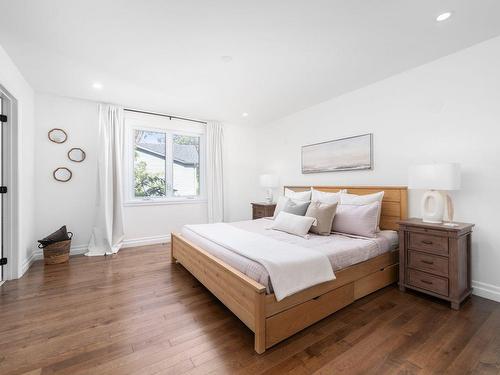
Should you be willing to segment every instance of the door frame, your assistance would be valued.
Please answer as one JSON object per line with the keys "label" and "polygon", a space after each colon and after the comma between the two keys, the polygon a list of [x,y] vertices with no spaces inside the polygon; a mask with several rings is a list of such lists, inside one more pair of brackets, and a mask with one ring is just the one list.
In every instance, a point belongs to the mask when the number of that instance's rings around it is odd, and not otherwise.
{"label": "door frame", "polygon": [[18,149],[18,104],[16,99],[0,84],[0,94],[3,100],[3,112],[8,118],[7,123],[3,124],[3,135],[2,139],[3,159],[3,184],[8,187],[8,192],[3,195],[3,256],[7,258],[8,262],[3,268],[3,281],[14,279],[20,277],[18,242],[19,227],[18,174]]}

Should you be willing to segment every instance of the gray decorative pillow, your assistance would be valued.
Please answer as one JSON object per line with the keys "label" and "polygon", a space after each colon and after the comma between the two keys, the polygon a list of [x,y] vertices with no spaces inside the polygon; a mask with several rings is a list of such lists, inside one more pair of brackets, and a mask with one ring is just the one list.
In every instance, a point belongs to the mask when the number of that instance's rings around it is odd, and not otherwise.
{"label": "gray decorative pillow", "polygon": [[334,219],[337,207],[337,203],[330,204],[317,201],[318,202],[311,202],[304,216],[312,217],[316,219],[317,224],[310,227],[310,232],[315,233],[321,235],[330,235],[333,221]]}
{"label": "gray decorative pillow", "polygon": [[310,203],[311,202],[300,202],[289,199],[286,203],[281,212],[285,212],[290,213],[295,215],[304,216],[307,210]]}

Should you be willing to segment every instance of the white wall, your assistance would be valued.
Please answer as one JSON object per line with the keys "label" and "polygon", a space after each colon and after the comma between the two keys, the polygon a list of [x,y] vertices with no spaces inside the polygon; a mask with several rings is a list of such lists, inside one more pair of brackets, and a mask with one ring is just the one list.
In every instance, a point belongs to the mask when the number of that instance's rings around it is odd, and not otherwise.
{"label": "white wall", "polygon": [[[35,144],[35,175],[37,184],[35,204],[36,238],[42,238],[51,233],[63,225],[67,225],[68,229],[74,233],[74,238],[72,242],[73,250],[85,250],[89,240],[95,212],[96,202],[97,176],[96,164],[98,120],[97,104],[93,102],[72,99],[37,93],[35,99],[35,115],[36,121]],[[50,141],[47,135],[51,128],[62,128],[68,133],[68,139],[65,143],[57,144]],[[65,183],[54,180],[51,172],[58,167],[68,167],[73,173],[72,179]],[[86,153],[86,160],[80,163],[70,161],[67,157],[67,151],[73,147],[82,148]]]}
{"label": "white wall", "polygon": [[20,277],[29,266],[31,258],[33,254],[34,232],[34,146],[34,92],[1,46],[0,47],[0,83],[17,101],[17,124],[17,147],[16,164],[14,168],[18,178],[17,187],[11,187],[11,195],[16,190],[18,205],[18,218],[8,218],[17,222],[17,231],[14,235],[14,252],[18,254],[16,259],[10,259],[10,275],[4,275],[8,278]]}
{"label": "white wall", "polygon": [[[75,232],[72,253],[80,253],[85,251],[89,240],[95,212],[97,166],[96,155],[98,122],[97,103],[78,99],[73,99],[46,94],[36,93],[36,178],[37,182],[36,203],[36,236],[40,238],[66,223],[69,230]],[[254,140],[255,130],[226,124],[225,131],[226,148],[224,152],[226,204],[225,217],[230,220],[247,219],[251,216],[249,195],[255,191],[255,144]],[[172,204],[136,206],[126,206],[124,210],[126,242],[128,246],[166,241],[172,231],[178,231],[185,224],[203,223],[207,221],[207,203]],[[73,179],[67,183],[56,182],[52,177],[52,170],[59,166],[68,166],[73,172]],[[65,129],[69,138],[67,142],[59,145],[51,142],[47,139],[47,132],[54,127]],[[66,152],[72,147],[80,147],[86,151],[87,159],[82,163],[74,163],[66,159]]]}
{"label": "white wall", "polygon": [[256,138],[257,132],[255,128],[251,126],[231,125],[226,125],[224,129],[224,198],[225,210],[224,219],[228,222],[251,219],[252,213],[250,202],[258,200],[260,189],[257,185],[258,181],[257,155],[258,151]]}
{"label": "white wall", "polygon": [[[499,150],[500,120],[500,38],[496,38],[473,47],[299,112],[261,128],[260,138],[263,142],[258,150],[260,170],[279,173],[282,184],[329,185],[407,185],[407,168],[412,164],[432,162],[460,162],[463,170],[462,189],[454,194],[457,221],[476,223],[473,235],[472,266],[475,293],[500,300],[500,238],[499,223],[500,201],[497,196],[500,191],[500,154]],[[302,175],[300,160],[301,146],[308,144],[364,133],[374,133],[374,170]],[[420,216],[419,193],[410,190],[410,216]]]}

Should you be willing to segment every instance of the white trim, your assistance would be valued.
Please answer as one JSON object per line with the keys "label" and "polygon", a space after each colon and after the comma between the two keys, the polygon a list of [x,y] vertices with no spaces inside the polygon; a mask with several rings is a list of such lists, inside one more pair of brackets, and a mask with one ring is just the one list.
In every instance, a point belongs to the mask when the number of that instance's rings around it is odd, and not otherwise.
{"label": "white trim", "polygon": [[[75,246],[72,246],[70,250],[70,256],[78,255],[86,253],[88,250],[88,245],[79,245]],[[39,248],[37,248],[34,252],[32,256],[32,261],[34,260],[38,260],[43,259],[43,250]]]}
{"label": "white trim", "polygon": [[32,253],[28,259],[26,259],[22,266],[21,271],[21,275],[24,275],[25,273],[31,266],[36,259],[36,250],[32,252]]}
{"label": "white trim", "polygon": [[[126,248],[138,246],[144,246],[149,245],[166,243],[170,243],[171,238],[170,234],[166,235],[161,235],[145,237],[124,240],[123,243],[122,248]],[[23,274],[29,269],[34,261],[43,259],[43,249],[36,248],[33,252],[29,259],[23,264],[22,270]],[[70,256],[85,254],[88,250],[88,245],[78,245],[76,246],[72,246],[70,250]]]}
{"label": "white trim", "polygon": [[123,204],[125,207],[130,206],[140,206],[163,205],[171,205],[194,204],[207,204],[207,198],[170,198],[168,199],[149,199],[139,200],[139,199],[127,201]]}
{"label": "white trim", "polygon": [[1,280],[0,282],[0,286],[2,286],[5,282],[5,280]]}
{"label": "white trim", "polygon": [[171,239],[171,238],[170,234],[166,235],[161,235],[145,237],[132,239],[127,239],[123,241],[123,245],[122,248],[127,248],[137,246],[143,246],[157,244],[166,243],[170,243]]}
{"label": "white trim", "polygon": [[500,302],[500,286],[498,286],[477,281],[472,280],[473,294],[484,298],[490,299],[494,301]]}
{"label": "white trim", "polygon": [[[182,124],[175,126],[176,121],[154,115],[140,114],[132,112],[125,112],[125,140],[123,186],[124,192],[124,206],[139,206],[143,205],[148,206],[154,205],[194,203],[207,203],[206,182],[206,127],[199,124]],[[167,189],[167,197],[148,199],[135,198],[134,193],[134,130],[141,130],[165,133],[166,137],[165,176],[167,187],[170,185],[170,189]],[[200,179],[200,191],[198,196],[178,197],[172,196],[173,181],[172,176],[172,144],[174,135],[183,135],[196,137],[200,137],[200,152],[199,157]]]}
{"label": "white trim", "polygon": [[30,267],[29,258],[21,267],[20,252],[19,201],[20,187],[18,175],[19,167],[19,146],[18,142],[19,132],[18,101],[4,87],[0,85],[0,95],[2,95],[5,105],[4,112],[8,117],[7,125],[4,126],[3,140],[3,154],[4,158],[3,163],[3,184],[9,187],[8,193],[4,195],[3,200],[3,223],[4,227],[3,234],[3,256],[8,259],[8,263],[3,269],[2,280],[8,280],[20,278],[24,272],[23,270],[25,266]]}

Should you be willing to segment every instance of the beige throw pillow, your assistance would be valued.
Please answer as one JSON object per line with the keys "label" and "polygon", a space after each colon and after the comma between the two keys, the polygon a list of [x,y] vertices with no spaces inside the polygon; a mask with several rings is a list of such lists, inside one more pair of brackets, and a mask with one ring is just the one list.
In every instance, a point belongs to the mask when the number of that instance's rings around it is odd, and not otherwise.
{"label": "beige throw pillow", "polygon": [[306,212],[305,216],[311,217],[315,218],[317,222],[316,225],[311,226],[310,231],[317,234],[322,235],[330,235],[331,230],[337,207],[337,203],[330,204],[324,203],[318,201],[316,202],[311,202]]}

